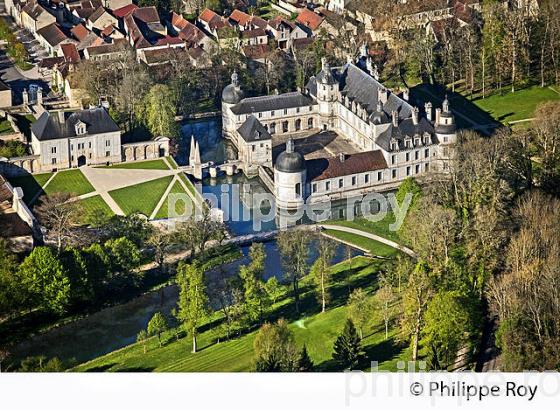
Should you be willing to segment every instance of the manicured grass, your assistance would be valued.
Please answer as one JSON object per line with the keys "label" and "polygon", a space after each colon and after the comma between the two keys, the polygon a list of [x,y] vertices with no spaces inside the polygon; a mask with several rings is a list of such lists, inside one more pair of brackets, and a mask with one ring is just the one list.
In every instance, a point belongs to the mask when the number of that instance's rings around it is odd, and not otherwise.
{"label": "manicured grass", "polygon": [[474,101],[476,105],[491,115],[497,120],[505,124],[514,121],[532,118],[536,108],[541,102],[560,100],[560,95],[549,88],[542,88],[538,86],[534,86],[525,89],[519,90],[514,93],[509,92],[502,94],[496,93],[484,99],[480,98]]}
{"label": "manicured grass", "polygon": [[72,194],[78,196],[86,194],[95,191],[91,184],[79,169],[74,169],[57,173],[53,179],[44,190],[48,194],[63,192]]}
{"label": "manicured grass", "polygon": [[9,182],[15,187],[21,187],[24,193],[24,201],[27,205],[39,191],[52,175],[52,173],[45,173],[41,174],[36,174],[9,178]]}
{"label": "manicured grass", "polygon": [[166,158],[168,162],[173,169],[178,169],[178,165],[174,158],[175,157],[170,156],[166,157]]}
{"label": "manicured grass", "polygon": [[389,212],[381,221],[373,222],[363,217],[357,217],[352,220],[334,220],[325,222],[325,224],[329,224],[343,226],[364,231],[370,233],[398,242],[401,240],[397,231],[391,229],[390,225],[394,223],[395,219],[393,213]]}
{"label": "manicured grass", "polygon": [[7,119],[0,119],[0,134],[2,134],[7,133],[5,134],[12,133],[13,131],[13,130],[10,123]]}
{"label": "manicured grass", "polygon": [[109,166],[101,166],[98,168],[129,169],[148,169],[165,170],[169,170],[169,167],[163,159],[155,159],[157,160],[152,160],[137,162],[127,162],[113,165]]}
{"label": "manicured grass", "polygon": [[179,176],[185,183],[189,190],[189,193],[190,191],[192,197],[196,198],[198,193],[197,192],[195,187],[188,177],[183,173],[180,173]]}
{"label": "manicured grass", "polygon": [[114,214],[110,208],[100,195],[96,195],[91,197],[80,200],[79,203],[83,210],[83,216],[82,221],[87,224],[91,222],[92,217],[96,215],[102,215],[106,217],[114,216]]}
{"label": "manicured grass", "polygon": [[139,212],[149,217],[167,188],[173,177],[174,176],[169,176],[123,188],[118,189],[110,192],[109,193],[126,215],[136,212]]}
{"label": "manicured grass", "polygon": [[[185,194],[185,201],[188,201],[192,210],[191,212],[194,212],[193,204],[191,199],[179,181],[175,181],[173,186],[169,194]],[[169,201],[169,195],[168,196],[156,214],[155,219],[164,219],[169,217],[168,211]],[[175,211],[177,215],[182,216],[185,212],[185,202],[182,200],[177,200],[175,207],[176,207]]]}
{"label": "manicured grass", "polygon": [[398,252],[394,248],[374,240],[350,233],[340,231],[332,230],[325,230],[324,232],[328,235],[341,240],[355,245],[362,249],[366,249],[370,254],[375,256],[388,257],[393,256]]}
{"label": "manicured grass", "polygon": [[[137,343],[79,366],[73,370],[82,371],[149,371],[226,372],[253,371],[253,343],[256,330],[226,342],[215,330],[218,314],[214,314],[206,330],[200,334],[197,341],[200,351],[195,354],[190,353],[192,340],[188,335],[181,335],[178,341],[174,336],[174,330],[164,334],[164,346],[159,349],[156,337],[147,341],[148,352],[144,355],[142,345]],[[285,317],[289,322],[299,348],[305,344],[317,371],[341,371],[340,365],[332,360],[333,343],[342,330],[347,316],[346,302],[348,294],[348,285],[353,289],[361,287],[371,294],[377,287],[377,273],[382,267],[382,262],[360,257],[353,260],[351,266],[347,261],[332,267],[334,285],[330,287],[332,301],[326,313],[320,313],[315,295],[311,290],[308,277],[302,281],[302,296],[301,301],[303,316],[299,318],[295,316],[292,296],[287,297],[274,305],[268,320],[273,321],[280,317]],[[370,361],[379,361],[381,369],[395,371],[397,360],[407,360],[409,355],[407,350],[395,341],[396,330],[392,328],[387,341],[380,321],[373,321],[364,331],[363,344],[367,357],[362,369],[369,369]]]}

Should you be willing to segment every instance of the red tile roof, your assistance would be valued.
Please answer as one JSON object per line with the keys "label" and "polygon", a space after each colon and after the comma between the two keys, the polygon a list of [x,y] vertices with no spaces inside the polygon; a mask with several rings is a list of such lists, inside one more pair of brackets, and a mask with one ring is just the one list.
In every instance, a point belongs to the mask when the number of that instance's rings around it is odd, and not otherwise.
{"label": "red tile roof", "polygon": [[66,43],[68,44],[63,44],[60,46],[61,50],[66,62],[76,63],[80,61],[81,59],[78,51],[75,45],[70,43]]}
{"label": "red tile roof", "polygon": [[118,18],[121,19],[133,12],[134,10],[138,9],[138,6],[134,4],[129,4],[127,5],[122,7],[118,9],[112,11],[113,15]]}
{"label": "red tile roof", "polygon": [[89,33],[89,31],[84,25],[80,23],[72,28],[71,31],[72,35],[78,40],[81,41],[85,39]]}
{"label": "red tile roof", "polygon": [[242,47],[242,52],[247,58],[255,60],[261,59],[267,56],[271,51],[271,50],[268,44],[258,44],[256,45],[250,45]]}
{"label": "red tile roof", "polygon": [[203,11],[198,18],[198,19],[207,23],[209,23],[212,19],[219,18],[221,17],[216,13],[210,9],[207,8],[203,10]]}
{"label": "red tile roof", "polygon": [[159,15],[156,8],[153,5],[148,7],[144,7],[138,8],[133,11],[133,17],[145,23],[159,23],[160,21]]}
{"label": "red tile roof", "polygon": [[173,37],[168,35],[164,37],[157,40],[154,45],[156,46],[169,45],[176,45],[183,44],[183,40],[178,37]]}
{"label": "red tile roof", "polygon": [[306,8],[304,8],[297,17],[296,21],[308,27],[312,30],[316,30],[320,25],[323,21],[323,18],[316,13]]}
{"label": "red tile roof", "polygon": [[346,155],[343,162],[338,156],[334,157],[306,160],[306,166],[309,180],[316,181],[332,178],[362,173],[370,171],[381,170],[387,168],[387,164],[381,150],[372,151]]}
{"label": "red tile roof", "polygon": [[251,16],[239,10],[235,9],[231,14],[229,18],[238,24],[244,26],[251,20]]}

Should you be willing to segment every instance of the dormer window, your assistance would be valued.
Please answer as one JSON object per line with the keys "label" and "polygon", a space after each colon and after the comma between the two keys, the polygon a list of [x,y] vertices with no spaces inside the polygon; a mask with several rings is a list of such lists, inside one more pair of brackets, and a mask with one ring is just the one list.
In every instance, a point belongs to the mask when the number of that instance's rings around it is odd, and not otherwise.
{"label": "dormer window", "polygon": [[86,124],[80,121],[78,121],[75,125],[75,131],[76,135],[82,135],[86,134]]}
{"label": "dormer window", "polygon": [[424,145],[429,145],[431,142],[431,138],[430,134],[426,133],[425,133],[423,137],[424,141]]}
{"label": "dormer window", "polygon": [[395,151],[398,150],[398,143],[394,138],[391,142],[390,147],[391,147],[391,151]]}
{"label": "dormer window", "polygon": [[405,139],[405,144],[406,148],[412,148],[412,141],[410,137],[407,137],[406,141]]}

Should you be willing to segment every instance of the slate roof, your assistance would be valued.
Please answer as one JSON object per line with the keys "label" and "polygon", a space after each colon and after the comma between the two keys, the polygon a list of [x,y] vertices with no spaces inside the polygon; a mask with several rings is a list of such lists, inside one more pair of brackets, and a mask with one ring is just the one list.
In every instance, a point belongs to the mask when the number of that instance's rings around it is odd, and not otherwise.
{"label": "slate roof", "polygon": [[338,156],[325,158],[314,159],[306,161],[307,177],[308,181],[317,181],[372,171],[381,170],[387,168],[387,164],[381,150],[363,152],[354,154],[346,155],[343,162]]}
{"label": "slate roof", "polygon": [[238,129],[237,131],[246,142],[251,142],[265,140],[270,140],[272,137],[266,129],[260,122],[257,118],[251,115],[245,121]]}
{"label": "slate roof", "polygon": [[390,151],[392,138],[396,139],[399,145],[399,148],[405,148],[404,141],[407,136],[413,138],[417,135],[422,137],[424,133],[430,133],[433,143],[437,143],[433,134],[434,130],[433,124],[426,119],[426,118],[421,117],[417,125],[414,125],[412,118],[408,118],[399,122],[398,128],[391,123],[388,128],[377,137],[375,141],[378,146],[387,151]]}
{"label": "slate roof", "polygon": [[248,114],[254,112],[258,112],[276,110],[291,108],[308,106],[318,104],[310,97],[300,92],[291,92],[282,94],[256,97],[245,98],[231,108],[231,110],[235,115]]}
{"label": "slate roof", "polygon": [[67,138],[76,136],[75,129],[75,124],[80,121],[86,124],[87,134],[92,135],[113,132],[118,132],[120,129],[104,108],[94,108],[74,112],[50,113],[45,111],[36,122],[32,124],[31,130],[34,136],[40,141]]}

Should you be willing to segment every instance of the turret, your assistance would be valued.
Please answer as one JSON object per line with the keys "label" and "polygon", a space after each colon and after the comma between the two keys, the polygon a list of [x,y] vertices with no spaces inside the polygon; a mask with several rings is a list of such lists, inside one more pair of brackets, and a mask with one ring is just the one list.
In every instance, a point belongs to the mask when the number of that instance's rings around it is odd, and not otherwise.
{"label": "turret", "polygon": [[338,98],[338,82],[333,73],[327,60],[324,56],[322,59],[322,69],[316,77],[317,87],[317,98],[319,105],[319,111],[321,118],[322,129],[330,129],[334,127],[334,111],[333,104]]}
{"label": "turret", "polygon": [[286,148],[284,152],[280,153],[276,159],[274,166],[274,175],[275,195],[278,206],[285,209],[295,209],[303,204],[306,193],[305,191],[306,175],[305,161],[302,154],[295,150],[294,141],[290,138],[286,143]]}
{"label": "turret", "polygon": [[239,124],[236,124],[235,115],[231,112],[231,108],[238,103],[244,98],[244,94],[241,88],[237,72],[235,70],[231,76],[231,83],[225,87],[222,93],[222,119],[224,136],[232,138]]}

